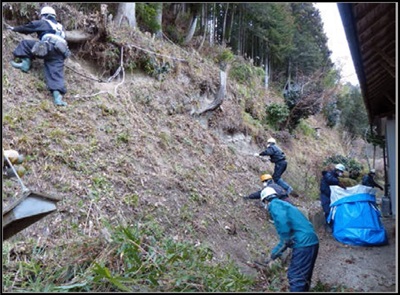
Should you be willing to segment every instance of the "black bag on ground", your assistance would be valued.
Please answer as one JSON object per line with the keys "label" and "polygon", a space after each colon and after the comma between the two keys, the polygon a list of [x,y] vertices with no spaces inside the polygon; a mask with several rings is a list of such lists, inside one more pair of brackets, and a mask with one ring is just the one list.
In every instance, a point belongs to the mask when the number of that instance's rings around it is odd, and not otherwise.
{"label": "black bag on ground", "polygon": [[39,57],[43,57],[47,55],[48,53],[48,44],[44,41],[37,41],[32,48],[32,50],[31,50],[33,55]]}

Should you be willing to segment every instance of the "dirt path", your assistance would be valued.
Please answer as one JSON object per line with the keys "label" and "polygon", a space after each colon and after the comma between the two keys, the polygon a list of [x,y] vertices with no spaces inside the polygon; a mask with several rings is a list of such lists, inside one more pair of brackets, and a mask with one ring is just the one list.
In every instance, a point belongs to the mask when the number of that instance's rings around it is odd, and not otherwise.
{"label": "dirt path", "polygon": [[319,233],[320,241],[320,248],[313,276],[313,286],[319,281],[324,284],[332,286],[342,286],[355,292],[397,292],[397,279],[396,275],[397,269],[397,257],[396,253],[397,245],[395,230],[396,218],[383,218],[382,221],[388,234],[389,244],[384,246],[371,247],[351,246],[343,244],[335,240],[331,234],[326,234],[322,227]]}

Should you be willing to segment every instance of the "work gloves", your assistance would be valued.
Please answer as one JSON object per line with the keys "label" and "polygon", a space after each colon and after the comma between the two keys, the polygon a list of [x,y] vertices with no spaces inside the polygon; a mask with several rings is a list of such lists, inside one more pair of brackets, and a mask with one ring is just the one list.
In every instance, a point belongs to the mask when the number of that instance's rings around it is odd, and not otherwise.
{"label": "work gloves", "polygon": [[259,153],[254,153],[255,158],[256,157],[259,157],[260,156]]}
{"label": "work gloves", "polygon": [[7,24],[5,24],[5,28],[8,30],[12,30],[15,28]]}
{"label": "work gloves", "polygon": [[286,249],[292,246],[293,246],[294,242],[292,239],[289,239],[284,242],[284,246],[276,252],[271,254],[271,260],[275,260],[276,258],[281,257],[284,251],[286,251]]}

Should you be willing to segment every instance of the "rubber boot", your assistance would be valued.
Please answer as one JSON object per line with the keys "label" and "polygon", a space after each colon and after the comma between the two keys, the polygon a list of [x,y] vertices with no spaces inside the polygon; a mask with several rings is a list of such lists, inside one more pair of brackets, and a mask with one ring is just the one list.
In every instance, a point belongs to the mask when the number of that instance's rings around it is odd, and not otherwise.
{"label": "rubber boot", "polygon": [[14,62],[16,61],[11,61],[11,65],[15,68],[19,69],[24,72],[28,72],[31,66],[31,59],[29,58],[21,58],[21,62],[20,63]]}
{"label": "rubber boot", "polygon": [[53,91],[53,93],[54,103],[58,106],[67,106],[67,103],[66,102],[62,101],[62,96],[59,91]]}

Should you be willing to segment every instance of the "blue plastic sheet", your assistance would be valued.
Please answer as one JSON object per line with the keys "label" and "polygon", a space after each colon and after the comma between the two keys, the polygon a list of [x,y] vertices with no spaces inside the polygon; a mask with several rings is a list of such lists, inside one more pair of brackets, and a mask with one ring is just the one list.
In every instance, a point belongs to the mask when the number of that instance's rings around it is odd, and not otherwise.
{"label": "blue plastic sheet", "polygon": [[369,246],[386,245],[388,242],[386,231],[381,221],[381,215],[379,210],[376,206],[375,190],[363,185],[359,185],[345,189],[343,189],[338,186],[330,186],[331,190],[331,210],[327,221],[333,221],[333,237],[338,241],[345,244],[359,246]]}

